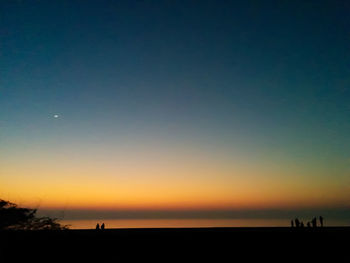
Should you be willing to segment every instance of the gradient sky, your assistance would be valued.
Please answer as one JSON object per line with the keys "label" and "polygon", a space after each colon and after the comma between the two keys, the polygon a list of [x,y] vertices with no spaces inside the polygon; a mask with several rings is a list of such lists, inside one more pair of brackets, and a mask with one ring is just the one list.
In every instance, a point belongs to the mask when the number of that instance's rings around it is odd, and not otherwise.
{"label": "gradient sky", "polygon": [[163,210],[180,210],[350,208],[350,5],[348,1],[46,1],[5,1],[0,4],[0,197],[25,205],[39,206],[46,209]]}

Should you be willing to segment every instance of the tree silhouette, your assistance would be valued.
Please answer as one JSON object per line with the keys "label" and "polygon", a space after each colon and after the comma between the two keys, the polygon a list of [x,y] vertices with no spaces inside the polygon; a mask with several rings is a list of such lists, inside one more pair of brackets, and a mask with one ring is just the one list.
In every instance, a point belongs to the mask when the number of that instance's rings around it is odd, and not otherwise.
{"label": "tree silhouette", "polygon": [[46,217],[37,217],[35,216],[37,209],[21,208],[16,205],[16,204],[0,199],[0,230],[8,229],[21,230],[43,230],[41,229],[50,230],[58,230],[67,229],[69,226],[64,226],[57,222],[58,219],[54,218]]}

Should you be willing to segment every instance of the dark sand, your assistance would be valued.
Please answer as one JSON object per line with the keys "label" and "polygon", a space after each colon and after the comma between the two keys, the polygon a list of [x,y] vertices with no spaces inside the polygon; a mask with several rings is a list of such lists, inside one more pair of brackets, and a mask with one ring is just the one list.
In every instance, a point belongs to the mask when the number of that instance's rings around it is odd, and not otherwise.
{"label": "dark sand", "polygon": [[[297,260],[306,259],[311,260],[331,258],[335,262],[340,262],[338,259],[346,255],[348,260],[340,260],[344,262],[350,262],[350,227],[299,228],[218,228],[128,229],[84,230],[49,231],[6,231],[0,232],[1,242],[0,254],[2,258],[8,258],[12,259],[31,256],[35,257],[38,261],[56,259],[64,260],[75,258],[81,260],[73,262],[86,262],[93,259],[97,262],[105,262],[106,259],[113,260],[108,262],[126,262],[132,259],[143,260],[155,260],[165,262],[172,260],[181,261],[192,259],[193,262],[206,259],[217,262],[233,262],[238,258],[247,260],[254,259],[265,259],[283,262],[289,259]],[[12,262],[8,260],[3,262]]]}

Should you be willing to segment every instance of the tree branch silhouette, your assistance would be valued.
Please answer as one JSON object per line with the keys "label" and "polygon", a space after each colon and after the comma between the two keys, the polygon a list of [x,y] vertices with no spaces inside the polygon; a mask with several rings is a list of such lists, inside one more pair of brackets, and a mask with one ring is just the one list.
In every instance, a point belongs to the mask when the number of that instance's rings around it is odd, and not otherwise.
{"label": "tree branch silhouette", "polygon": [[0,199],[0,230],[12,229],[13,230],[59,230],[68,229],[68,225],[62,225],[59,223],[57,218],[43,217],[36,217],[37,209],[21,208],[16,205],[16,204]]}

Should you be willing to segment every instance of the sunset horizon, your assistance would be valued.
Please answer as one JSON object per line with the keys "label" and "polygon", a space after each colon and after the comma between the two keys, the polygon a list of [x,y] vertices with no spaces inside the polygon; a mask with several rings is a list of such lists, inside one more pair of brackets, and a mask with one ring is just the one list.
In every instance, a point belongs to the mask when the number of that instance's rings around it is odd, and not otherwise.
{"label": "sunset horizon", "polygon": [[[39,215],[56,217],[62,220],[104,219],[248,219],[277,219],[284,219],[277,224],[289,226],[291,218],[303,217],[305,222],[322,215],[329,224],[350,225],[350,70],[349,6],[346,1],[230,1],[226,2],[202,1],[35,1],[23,1],[1,1],[0,6],[0,198],[24,207],[38,210]],[[232,224],[244,225],[244,220]]]}

